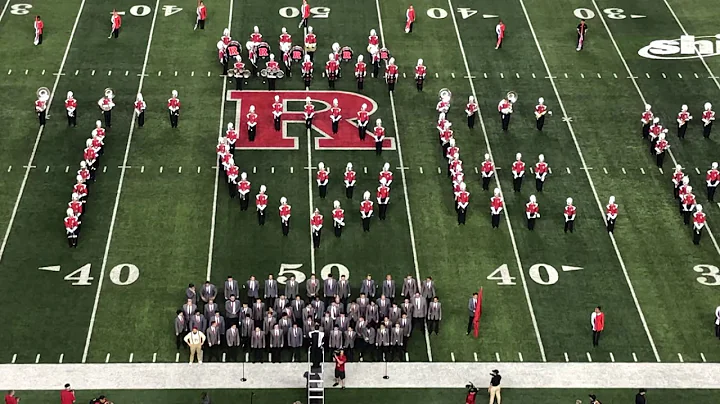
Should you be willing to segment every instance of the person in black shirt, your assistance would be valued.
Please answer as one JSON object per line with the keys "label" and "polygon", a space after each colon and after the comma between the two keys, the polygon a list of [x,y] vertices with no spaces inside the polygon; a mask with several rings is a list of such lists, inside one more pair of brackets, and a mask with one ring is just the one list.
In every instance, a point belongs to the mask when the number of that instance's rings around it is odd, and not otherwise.
{"label": "person in black shirt", "polygon": [[638,393],[636,394],[635,401],[636,404],[646,404],[646,400],[645,395],[646,393],[646,389],[640,389]]}
{"label": "person in black shirt", "polygon": [[584,19],[581,19],[581,20],[577,27],[577,31],[578,37],[577,46],[576,50],[579,51],[583,49],[583,44],[584,46],[586,32],[588,28],[586,24]]}
{"label": "person in black shirt", "polygon": [[490,387],[489,385],[488,390],[490,397],[489,403],[492,404],[495,402],[495,398],[497,398],[497,403],[501,404],[501,389],[500,384],[502,376],[499,374],[499,370],[496,369],[491,372],[491,376]]}

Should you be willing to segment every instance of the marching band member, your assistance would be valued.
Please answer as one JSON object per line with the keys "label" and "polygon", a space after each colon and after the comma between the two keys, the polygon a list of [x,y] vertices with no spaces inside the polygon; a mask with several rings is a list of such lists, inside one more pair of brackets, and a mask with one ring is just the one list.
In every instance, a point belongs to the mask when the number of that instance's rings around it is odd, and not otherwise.
{"label": "marching band member", "polygon": [[513,183],[513,187],[515,192],[520,192],[521,190],[522,182],[525,171],[525,163],[521,160],[522,156],[521,153],[516,153],[516,161],[512,165]]}
{"label": "marching band member", "polygon": [[671,181],[672,181],[674,188],[674,197],[677,198],[679,197],[679,191],[680,187],[682,184],[683,179],[685,176],[682,170],[682,168],[679,164],[675,166],[675,170],[673,173]]}
{"label": "marching band member", "polygon": [[[225,68],[227,59],[225,58],[227,57],[226,52],[227,45],[223,43],[223,42],[222,38],[221,40],[217,42],[216,46],[218,51],[218,60],[219,64],[223,65],[223,68]],[[223,75],[227,72],[223,71]],[[230,37],[227,37],[229,42]]]}
{"label": "marching band member", "polygon": [[467,209],[469,205],[469,193],[466,189],[466,184],[463,182],[459,184],[460,191],[455,196],[456,202],[456,206],[458,225],[465,224]]}
{"label": "marching band member", "polygon": [[395,84],[398,78],[398,68],[395,64],[395,58],[391,57],[388,62],[385,72],[386,83],[388,84],[388,89],[390,92],[394,92]]}
{"label": "marching band member", "polygon": [[313,105],[310,97],[306,97],[306,103],[304,107],[304,116],[306,124],[306,129],[309,130],[312,128],[312,121],[314,117],[315,113],[315,109],[314,105]]}
{"label": "marching band member", "polygon": [[385,137],[385,129],[382,125],[381,119],[377,119],[376,124],[371,135],[375,141],[375,145],[376,155],[382,155],[382,150],[383,144]]}
{"label": "marching band member", "polygon": [[679,212],[682,214],[683,201],[684,197],[688,192],[692,191],[692,187],[689,184],[690,179],[686,176],[683,176],[681,183],[681,184],[678,190],[678,194]]}
{"label": "marching band member", "polygon": [[333,59],[339,63],[341,60],[341,56],[340,54],[341,48],[339,44],[340,43],[334,42],[331,47],[333,56]]}
{"label": "marching band member", "polygon": [[333,204],[334,208],[332,212],[334,231],[337,238],[341,237],[342,229],[345,225],[344,220],[344,211],[341,207],[340,202],[336,200]]}
{"label": "marching band member", "polygon": [[702,121],[704,126],[703,129],[703,135],[705,138],[709,138],[712,126],[712,124],[715,119],[715,113],[712,109],[712,104],[708,102],[704,104],[704,110],[702,114]]}
{"label": "marching band member", "polygon": [[307,1],[308,0],[303,0],[301,8],[301,21],[297,28],[299,28],[303,27],[307,28],[308,26],[308,20],[310,17],[310,6]]}
{"label": "marching band member", "polygon": [[97,136],[101,138],[102,139],[104,139],[106,132],[104,128],[102,128],[102,122],[99,120],[96,121],[96,126],[91,133],[93,136]]}
{"label": "marching band member", "polygon": [[330,115],[332,127],[332,133],[337,135],[339,123],[342,117],[341,112],[342,111],[338,104],[338,100],[335,98],[333,101],[333,105],[330,110]]}
{"label": "marching band member", "polygon": [[610,195],[608,203],[606,207],[606,212],[607,231],[613,234],[615,224],[618,214],[618,207],[615,203],[615,197]]}
{"label": "marching band member", "polygon": [[436,106],[436,110],[437,110],[440,115],[441,113],[443,120],[448,111],[449,111],[451,98],[449,94],[444,92],[441,94],[441,98],[440,100]]}
{"label": "marching band member", "polygon": [[543,188],[544,182],[549,171],[549,167],[545,160],[544,155],[540,154],[538,157],[538,162],[535,166],[536,188],[538,192],[542,192]]}
{"label": "marching band member", "polygon": [[369,120],[369,114],[367,111],[367,104],[361,104],[361,109],[357,113],[357,121],[360,141],[364,141],[365,139],[366,131]]}
{"label": "marching band member", "polygon": [[268,62],[266,62],[266,66],[268,86],[269,91],[275,91],[275,85],[276,77],[277,72],[281,70],[279,64],[275,59],[275,54],[270,54]]}
{"label": "marching band member", "polygon": [[282,27],[281,32],[281,34],[279,38],[279,46],[280,50],[284,53],[286,53],[290,51],[292,47],[292,39],[291,35],[287,33],[286,27]]}
{"label": "marching band member", "polygon": [[385,220],[386,216],[387,209],[389,202],[389,198],[390,188],[388,187],[385,179],[380,179],[380,185],[377,189],[376,198],[379,205],[379,220]]}
{"label": "marching band member", "polygon": [[422,91],[425,78],[427,73],[426,68],[427,67],[423,65],[423,59],[418,59],[417,66],[416,64],[415,70],[415,74],[416,86],[418,91]]}
{"label": "marching band member", "polygon": [[237,180],[239,173],[239,169],[234,163],[234,159],[230,159],[229,164],[227,168],[226,173],[230,198],[234,198],[237,191]]}
{"label": "marching band member", "polygon": [[586,23],[584,19],[581,19],[581,20],[577,27],[577,46],[576,51],[579,51],[578,52],[583,49],[586,33],[588,28]]}
{"label": "marching band member", "polygon": [[308,89],[310,85],[312,78],[313,70],[314,70],[310,55],[306,54],[304,57],[304,60],[301,66],[301,73],[304,80],[306,89]]}
{"label": "marching band member", "polygon": [[663,126],[659,123],[660,121],[658,117],[655,117],[652,124],[649,129],[650,149],[650,154],[653,155],[655,154],[655,143],[657,142],[658,136],[662,133],[667,133],[667,129],[663,128]]}
{"label": "marching band member", "polygon": [[313,245],[315,249],[319,248],[320,244],[321,231],[323,226],[323,215],[320,214],[319,209],[315,208],[314,212],[310,220],[313,241]]}
{"label": "marching band member", "polygon": [[112,36],[116,39],[118,38],[120,29],[122,24],[122,19],[121,17],[115,9],[114,8],[112,13],[111,20],[111,33],[108,38],[109,40]]}
{"label": "marching band member", "polygon": [[233,156],[231,153],[227,152],[221,156],[221,162],[223,169],[223,173],[226,177],[227,175],[227,171],[230,166],[234,164],[234,161]]}
{"label": "marching band member", "polygon": [[34,104],[36,113],[38,117],[39,123],[42,127],[46,122],[47,102],[49,98],[49,94],[42,93],[44,94],[39,95],[37,99]]}
{"label": "marching band member", "polygon": [[406,21],[405,32],[407,33],[411,33],[416,18],[415,11],[412,5],[410,5],[408,9],[406,11]]}
{"label": "marching band member", "polygon": [[574,223],[576,215],[576,208],[573,204],[573,199],[568,197],[566,201],[567,204],[564,210],[565,223],[564,230],[566,234],[569,230],[572,234],[574,231]]}
{"label": "marching band member", "polygon": [[659,168],[662,168],[666,151],[670,146],[667,140],[665,140],[665,134],[661,133],[658,137],[658,141],[656,143],[655,147],[656,159],[656,163]]}
{"label": "marching band member", "polygon": [[235,144],[236,142],[239,138],[239,134],[235,131],[233,123],[228,123],[226,132],[225,137],[228,147],[230,153],[234,153],[235,149]]}
{"label": "marching band member", "polygon": [[385,186],[390,187],[393,181],[393,173],[388,169],[390,169],[390,165],[387,161],[383,166],[382,170],[379,174],[379,182],[382,182],[383,178],[385,181]]}
{"label": "marching band member", "polygon": [[486,153],[484,157],[484,160],[481,167],[482,185],[483,190],[487,191],[489,188],[489,184],[494,174],[495,170],[493,162],[492,163],[490,154]]}
{"label": "marching band member", "polygon": [[688,225],[690,222],[691,213],[694,211],[696,204],[696,198],[692,192],[693,190],[692,186],[686,186],[686,192],[683,196],[682,203],[682,211],[684,224]]}
{"label": "marching band member", "polygon": [[89,179],[93,181],[95,180],[95,174],[97,167],[96,165],[98,157],[97,150],[92,146],[92,142],[89,138],[90,142],[86,142],[87,147],[83,150],[83,157],[85,161],[90,172],[90,176]]}
{"label": "marching band member", "polygon": [[68,204],[68,208],[73,210],[73,213],[75,217],[79,219],[83,212],[83,203],[80,199],[79,195],[74,193],[73,193],[71,197],[71,201]]}
{"label": "marching band member", "polygon": [[695,245],[699,245],[702,233],[702,229],[704,228],[706,220],[706,215],[703,211],[702,205],[698,204],[696,207],[696,211],[693,215],[693,228],[694,232],[693,237],[693,242]]}
{"label": "marching band member", "polygon": [[497,24],[495,29],[497,38],[496,46],[495,48],[496,50],[502,47],[502,42],[504,38],[505,26],[505,24],[501,21],[503,20],[499,20],[499,23]]}
{"label": "marching band member", "polygon": [[34,45],[37,46],[41,44],[42,44],[44,25],[44,24],[39,15],[35,16],[34,24],[35,36],[34,41]]}
{"label": "marching band member", "polygon": [[707,171],[706,177],[707,191],[708,199],[710,202],[714,202],[714,195],[717,188],[720,183],[720,171],[718,171],[718,163],[714,161],[711,165],[711,169]]}
{"label": "marching band member", "polygon": [[379,38],[376,33],[376,29],[370,29],[370,34],[368,38],[368,47],[374,47],[379,48]]}
{"label": "marching band member", "polygon": [[500,215],[503,209],[504,203],[499,188],[494,188],[494,195],[491,199],[491,205],[490,203],[492,222],[492,228],[499,228],[500,219]]}
{"label": "marching band member", "polygon": [[146,104],[141,93],[138,93],[136,101],[134,103],[134,111],[137,118],[138,126],[143,128],[144,124],[144,115],[146,107]]}
{"label": "marching band member", "polygon": [[281,127],[281,118],[283,111],[283,105],[280,101],[279,95],[275,95],[274,100],[275,101],[272,105],[272,111],[274,123],[274,127],[276,131],[280,131]]}
{"label": "marching band member", "polygon": [[682,105],[681,110],[678,114],[677,118],[678,126],[678,136],[680,139],[684,139],[687,126],[687,122],[693,118],[688,111],[687,105]]}
{"label": "marching band member", "polygon": [[464,174],[461,169],[455,173],[452,177],[452,190],[455,197],[456,198],[458,197],[457,196],[461,190],[460,184],[464,183]]}
{"label": "marching band member", "polygon": [[227,144],[227,138],[225,137],[220,136],[219,138],[218,136],[218,143],[216,147],[216,152],[218,156],[218,162],[220,162],[221,158],[224,154],[229,153],[229,147]]}
{"label": "marching band member", "polygon": [[176,90],[172,90],[171,98],[168,99],[167,108],[168,106],[171,128],[177,128],[178,124],[179,117],[179,113],[181,105],[180,100],[176,97],[178,97],[178,93]]}
{"label": "marching band member", "polygon": [[450,163],[452,160],[454,155],[457,154],[459,155],[459,151],[460,151],[458,146],[456,146],[456,142],[454,138],[452,137],[448,140],[448,145],[446,149],[444,157],[447,159],[448,163],[448,170],[450,167]]}
{"label": "marching band member", "polygon": [[266,186],[261,184],[259,193],[256,196],[256,207],[258,218],[259,226],[263,226],[265,222],[265,210],[267,206],[268,200],[266,193],[265,195],[266,190]]}
{"label": "marching band member", "polygon": [[314,54],[317,48],[317,38],[313,31],[313,26],[309,26],[307,29],[307,33],[304,38],[305,50],[310,57],[310,60],[314,62]]}
{"label": "marching band member", "polygon": [[449,177],[456,175],[458,172],[462,172],[462,160],[459,159],[459,154],[454,154],[452,158],[449,163],[448,176]]}
{"label": "marching band member", "polygon": [[115,105],[112,99],[106,95],[98,101],[98,105],[103,113],[106,128],[111,128],[112,110]]}
{"label": "marching band member", "polygon": [[360,205],[360,210],[364,232],[370,232],[370,220],[372,216],[373,212],[373,203],[370,199],[371,195],[369,191],[365,191],[363,195],[363,200]]}
{"label": "marching band member", "polygon": [[250,36],[250,42],[252,43],[252,47],[255,47],[262,42],[263,42],[262,37],[263,37],[259,30],[258,26],[253,26],[253,31]]}
{"label": "marching band member", "polygon": [[513,111],[513,105],[506,97],[499,102],[498,106],[498,110],[501,116],[502,128],[503,131],[507,131],[509,124],[511,115]]}
{"label": "marching band member", "polygon": [[73,193],[78,195],[80,200],[84,202],[86,201],[86,198],[88,194],[88,189],[82,177],[77,175],[76,179],[76,183],[73,187]]}
{"label": "marching band member", "polygon": [[198,27],[202,30],[204,30],[206,17],[207,15],[207,10],[202,0],[200,0],[196,9],[196,17],[197,15],[196,22],[194,28],[195,31]]}
{"label": "marching band member", "polygon": [[285,197],[281,197],[280,202],[279,213],[281,220],[281,224],[282,232],[284,236],[288,236],[290,227],[291,205],[287,205],[287,200]]}
{"label": "marching band member", "polygon": [[452,138],[453,140],[453,130],[451,129],[452,123],[446,122],[443,129],[440,134],[440,141],[444,154],[446,154],[449,147],[449,143]]}
{"label": "marching band member", "polygon": [[233,67],[235,71],[235,76],[236,90],[242,90],[244,78],[240,76],[245,69],[245,65],[242,61],[242,57],[239,55],[237,55],[233,64]]}
{"label": "marching band member", "polygon": [[469,128],[474,129],[475,119],[479,109],[478,105],[473,96],[468,96],[468,102],[466,105],[465,111],[467,115],[467,123]]}
{"label": "marching band member", "polygon": [[72,209],[68,208],[66,212],[67,215],[64,220],[64,225],[66,229],[67,236],[70,248],[77,248],[78,236],[78,229],[81,223],[75,215]]}
{"label": "marching band member", "polygon": [[358,90],[363,90],[364,80],[366,76],[366,65],[363,61],[364,59],[363,55],[358,55],[357,63],[355,65],[355,75],[357,82],[357,86]]}
{"label": "marching band member", "polygon": [[88,139],[88,140],[93,148],[99,154],[97,155],[102,155],[103,153],[102,149],[104,145],[103,138],[96,136],[92,136],[92,137]]}
{"label": "marching band member", "polygon": [[256,134],[257,124],[257,114],[255,113],[255,109],[254,105],[249,106],[249,111],[246,116],[247,121],[248,133],[248,137],[250,142],[254,142]]}
{"label": "marching band member", "polygon": [[356,182],[356,173],[353,169],[353,166],[351,162],[348,162],[346,168],[344,175],[344,182],[346,189],[346,196],[349,200],[353,197],[353,193]]}
{"label": "marching band member", "polygon": [[649,136],[650,125],[654,122],[654,115],[651,109],[651,104],[645,104],[645,110],[641,116],[641,121],[643,125],[642,130],[642,137],[647,140]]}
{"label": "marching band member", "polygon": [[446,125],[450,123],[446,118],[446,113],[440,112],[439,115],[436,128],[438,129],[439,133],[441,133],[445,130],[446,126]]}
{"label": "marching band member", "polygon": [[247,173],[243,172],[240,176],[240,180],[237,185],[238,192],[240,197],[240,201],[241,211],[245,211],[248,209],[249,201],[248,194],[251,188],[251,183],[247,179]]}
{"label": "marching band member", "polygon": [[[222,42],[224,47],[226,47],[230,42],[231,41],[230,30],[229,28],[225,28],[223,31],[223,34],[221,38],[221,42]],[[223,52],[224,50],[224,48],[223,47]]]}
{"label": "marching band member", "polygon": [[67,95],[65,102],[66,113],[68,121],[68,126],[76,127],[76,121],[77,115],[76,117],[77,100],[73,96],[73,92],[68,90]]}
{"label": "marching band member", "polygon": [[536,126],[539,131],[542,131],[545,121],[546,114],[549,112],[547,107],[544,103],[544,98],[540,97],[538,100],[538,104],[535,108]]}
{"label": "marching band member", "polygon": [[88,168],[87,167],[87,162],[83,160],[84,161],[80,161],[80,168],[77,172],[77,176],[79,176],[84,180],[82,181],[86,181],[90,179],[91,174]]}
{"label": "marching band member", "polygon": [[327,187],[329,180],[329,169],[326,168],[323,162],[318,162],[318,171],[316,175],[316,181],[318,185],[320,199],[324,199],[327,192]]}
{"label": "marching band member", "polygon": [[535,220],[540,217],[538,204],[537,204],[535,195],[530,195],[529,201],[526,205],[526,213],[528,229],[532,231],[535,225]]}

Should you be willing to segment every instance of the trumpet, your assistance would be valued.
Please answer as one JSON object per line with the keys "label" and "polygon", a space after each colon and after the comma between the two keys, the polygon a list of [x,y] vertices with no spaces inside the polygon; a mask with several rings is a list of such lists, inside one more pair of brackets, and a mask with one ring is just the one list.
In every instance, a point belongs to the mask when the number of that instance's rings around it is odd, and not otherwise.
{"label": "trumpet", "polygon": [[506,97],[511,104],[513,104],[517,101],[518,97],[516,93],[513,91],[509,91],[508,93],[507,91]]}
{"label": "trumpet", "polygon": [[36,94],[39,100],[43,101],[47,101],[49,99],[50,95],[50,90],[46,87],[41,87],[37,90]]}

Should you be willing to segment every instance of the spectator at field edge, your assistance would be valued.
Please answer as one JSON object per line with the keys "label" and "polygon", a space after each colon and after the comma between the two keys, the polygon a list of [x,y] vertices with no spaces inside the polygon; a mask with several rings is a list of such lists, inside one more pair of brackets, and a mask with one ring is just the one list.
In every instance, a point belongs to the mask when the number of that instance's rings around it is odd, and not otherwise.
{"label": "spectator at field edge", "polygon": [[646,389],[642,388],[641,388],[637,394],[636,393],[635,402],[637,404],[646,404],[646,399],[645,397],[646,393]]}
{"label": "spectator at field edge", "polygon": [[113,404],[112,402],[107,399],[103,394],[96,399],[94,399],[89,403],[94,404]]}
{"label": "spectator at field edge", "polygon": [[202,347],[206,340],[204,333],[200,332],[197,327],[193,327],[192,332],[187,334],[183,339],[190,348],[190,352],[189,363],[193,363],[195,355],[197,355],[198,363],[202,363],[203,357]]}
{"label": "spectator at field edge", "polygon": [[69,383],[64,385],[64,389],[60,393],[61,404],[74,404],[76,401],[75,393],[74,391],[71,387]]}
{"label": "spectator at field edge", "polygon": [[716,309],[715,313],[716,317],[715,324],[715,329],[716,337],[720,339],[720,304]]}
{"label": "spectator at field edge", "polygon": [[15,396],[15,391],[13,390],[9,390],[5,397],[5,404],[18,404],[20,400],[21,399]]}
{"label": "spectator at field edge", "polygon": [[599,341],[600,335],[604,329],[604,314],[601,310],[601,306],[597,306],[594,311],[591,315],[591,323],[593,334],[593,346],[595,347],[599,345]]}
{"label": "spectator at field edge", "polygon": [[491,372],[491,379],[490,384],[488,388],[489,396],[490,396],[489,400],[489,404],[493,404],[495,402],[495,398],[497,398],[497,404],[501,404],[501,390],[500,383],[502,378],[499,372],[500,371],[496,369]]}

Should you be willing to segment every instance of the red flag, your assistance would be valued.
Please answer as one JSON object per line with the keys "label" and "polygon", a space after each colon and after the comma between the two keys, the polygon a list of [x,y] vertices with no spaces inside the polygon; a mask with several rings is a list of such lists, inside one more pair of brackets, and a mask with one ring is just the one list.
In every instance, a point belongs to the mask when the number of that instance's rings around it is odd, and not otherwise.
{"label": "red flag", "polygon": [[481,287],[478,293],[478,305],[477,305],[473,321],[474,329],[474,337],[477,338],[479,337],[479,328],[480,320],[482,313],[483,290],[482,287]]}

